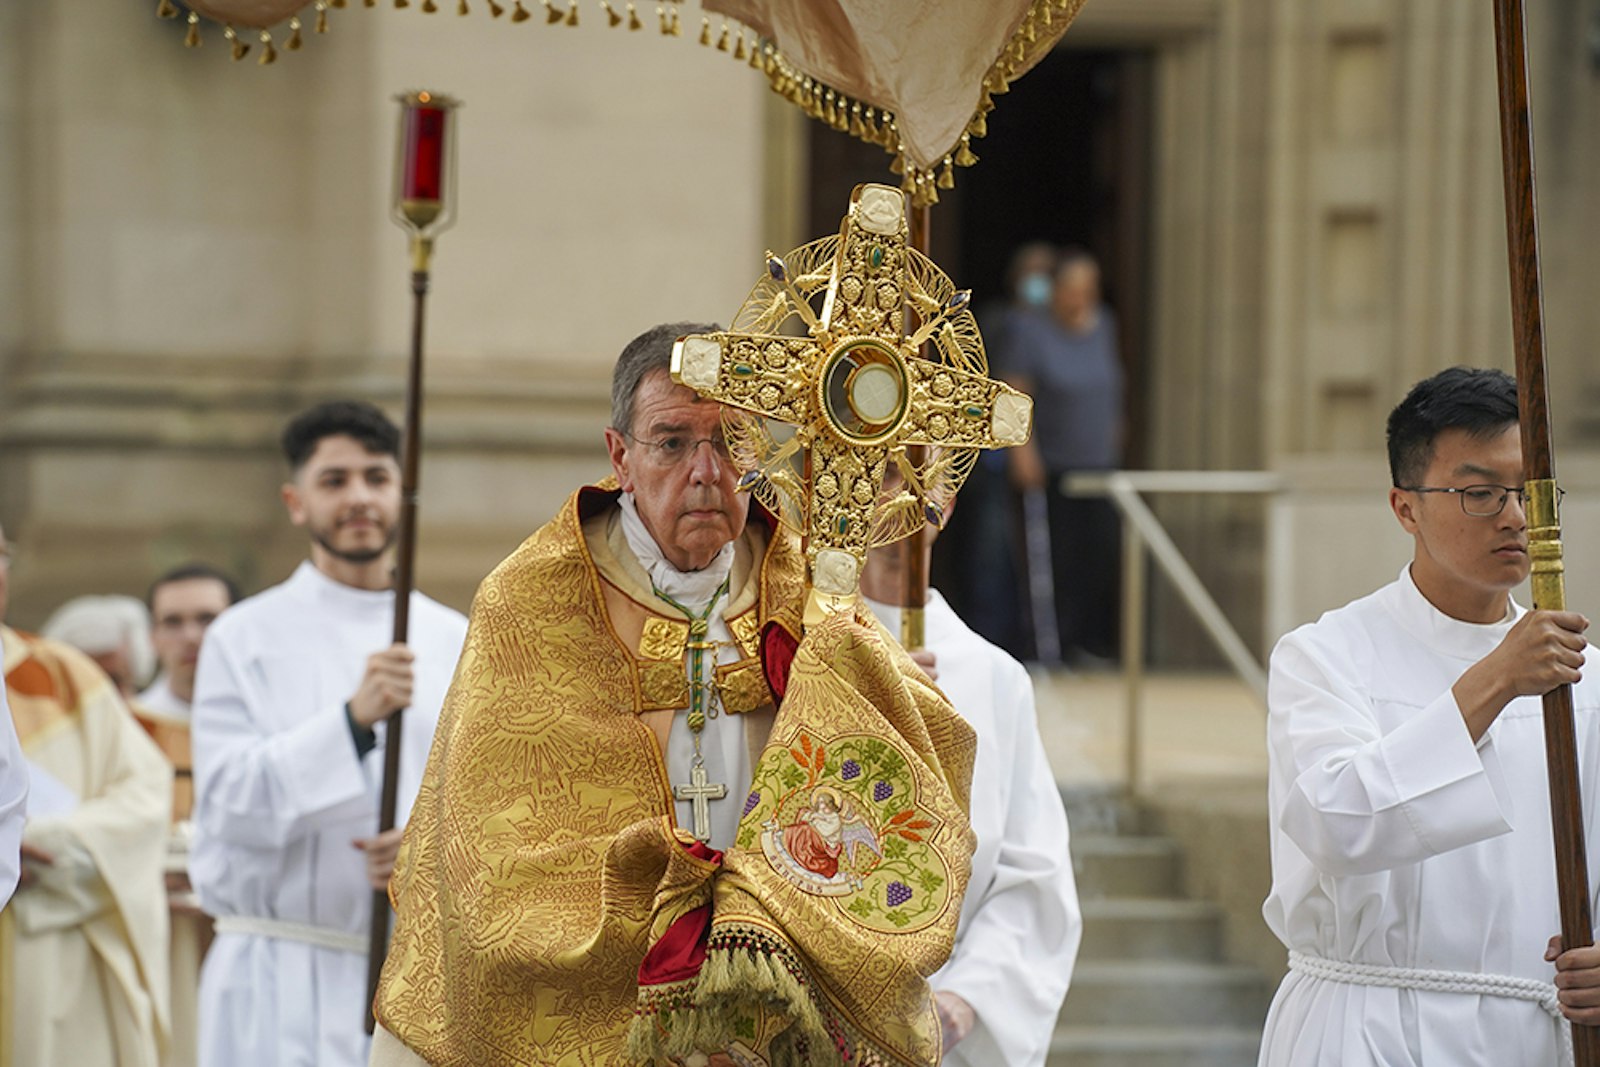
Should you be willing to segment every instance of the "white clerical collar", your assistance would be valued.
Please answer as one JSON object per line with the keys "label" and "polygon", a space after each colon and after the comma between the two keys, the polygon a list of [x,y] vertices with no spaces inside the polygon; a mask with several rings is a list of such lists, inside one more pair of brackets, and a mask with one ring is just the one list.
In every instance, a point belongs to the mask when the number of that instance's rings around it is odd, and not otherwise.
{"label": "white clerical collar", "polygon": [[729,577],[736,550],[732,542],[724,546],[705,568],[690,572],[680,571],[666,558],[639,515],[632,493],[623,492],[619,500],[623,532],[629,547],[649,576],[656,589],[697,612],[704,607]]}
{"label": "white clerical collar", "polygon": [[1476,661],[1486,655],[1500,644],[1511,627],[1526,610],[1508,597],[1508,612],[1506,618],[1493,623],[1473,623],[1451,617],[1433,605],[1415,585],[1409,562],[1402,569],[1394,589],[1398,592],[1390,601],[1392,609],[1403,626],[1434,650],[1444,655]]}

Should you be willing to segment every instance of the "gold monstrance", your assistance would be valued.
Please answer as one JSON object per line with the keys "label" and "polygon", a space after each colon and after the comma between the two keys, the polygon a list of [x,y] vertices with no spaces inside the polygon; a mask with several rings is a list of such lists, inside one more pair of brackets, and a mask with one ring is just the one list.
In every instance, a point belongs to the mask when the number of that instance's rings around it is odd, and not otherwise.
{"label": "gold monstrance", "polygon": [[839,234],[800,247],[781,258],[767,253],[767,275],[754,286],[728,331],[682,338],[673,349],[672,379],[726,405],[725,430],[743,489],[753,493],[779,520],[805,537],[808,578],[807,624],[854,605],[867,550],[907,537],[926,522],[937,524],[983,448],[1020,446],[1029,438],[1032,410],[1031,398],[987,376],[987,362],[967,290],[959,290],[931,260],[908,246],[907,196],[897,188],[869,183],[856,187]]}

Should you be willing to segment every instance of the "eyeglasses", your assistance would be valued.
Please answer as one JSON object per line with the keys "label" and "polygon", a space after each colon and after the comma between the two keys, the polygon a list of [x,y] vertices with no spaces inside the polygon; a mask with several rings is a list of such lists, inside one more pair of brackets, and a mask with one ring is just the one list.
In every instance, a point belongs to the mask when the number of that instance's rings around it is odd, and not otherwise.
{"label": "eyeglasses", "polygon": [[[1488,484],[1482,484],[1456,488],[1413,486],[1399,486],[1401,490],[1422,493],[1440,493],[1457,495],[1464,514],[1473,517],[1495,517],[1501,513],[1509,497],[1514,494],[1517,498],[1520,507],[1526,507],[1526,490],[1522,487],[1511,487]],[[1565,490],[1557,488],[1557,505],[1565,495]]]}
{"label": "eyeglasses", "polygon": [[726,439],[720,435],[707,438],[693,439],[679,435],[670,435],[657,440],[649,440],[635,437],[627,432],[623,436],[646,449],[653,462],[662,467],[675,467],[697,454],[701,444],[709,444],[718,462],[732,462]]}

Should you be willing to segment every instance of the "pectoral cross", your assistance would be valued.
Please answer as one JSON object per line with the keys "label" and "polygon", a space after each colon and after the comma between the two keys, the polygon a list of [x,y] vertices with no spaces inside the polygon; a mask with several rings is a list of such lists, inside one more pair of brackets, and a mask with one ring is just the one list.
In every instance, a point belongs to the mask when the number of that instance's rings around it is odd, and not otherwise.
{"label": "pectoral cross", "polygon": [[[1031,432],[1031,399],[987,375],[981,340],[969,309],[970,291],[958,291],[930,260],[909,248],[905,193],[885,185],[861,185],[855,191],[838,238],[806,245],[790,254],[798,273],[781,258],[768,253],[768,276],[758,283],[733,323],[746,328],[684,338],[674,347],[672,379],[734,409],[798,426],[793,440],[779,448],[762,427],[749,433],[752,466],[739,481],[795,523],[805,536],[810,593],[806,621],[853,604],[866,552],[942,518],[943,504],[957,489],[980,449],[1020,445]],[[884,478],[891,464],[903,475],[904,487],[884,495]],[[788,335],[779,328],[796,316],[807,336]],[[907,446],[931,446],[920,464],[907,457]],[[820,316],[810,303],[826,287]],[[789,460],[804,456],[798,480]],[[936,358],[917,356],[926,342]]]}
{"label": "pectoral cross", "polygon": [[697,761],[691,769],[690,784],[673,786],[674,799],[690,801],[692,806],[693,837],[702,842],[708,842],[711,834],[709,800],[724,798],[728,794],[726,785],[709,782],[708,774],[703,764]]}

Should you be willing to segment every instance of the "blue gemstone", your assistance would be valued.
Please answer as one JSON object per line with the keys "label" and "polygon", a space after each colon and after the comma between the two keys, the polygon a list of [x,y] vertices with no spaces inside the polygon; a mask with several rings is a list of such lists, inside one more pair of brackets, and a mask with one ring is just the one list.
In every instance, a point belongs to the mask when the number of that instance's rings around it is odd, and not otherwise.
{"label": "blue gemstone", "polygon": [[770,254],[767,260],[767,267],[769,274],[773,279],[781,284],[788,282],[788,274],[786,266],[780,257]]}

